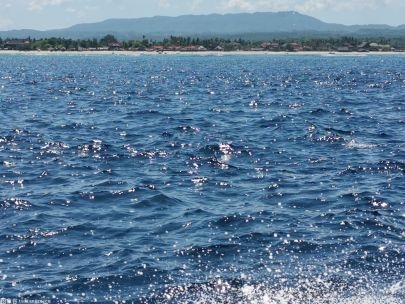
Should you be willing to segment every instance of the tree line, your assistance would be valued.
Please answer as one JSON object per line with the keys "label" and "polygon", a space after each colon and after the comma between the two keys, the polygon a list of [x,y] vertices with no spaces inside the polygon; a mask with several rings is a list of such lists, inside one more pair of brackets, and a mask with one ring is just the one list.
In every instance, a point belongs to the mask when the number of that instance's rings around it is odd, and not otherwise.
{"label": "tree line", "polygon": [[0,38],[0,48],[11,50],[27,50],[73,51],[90,50],[123,50],[146,51],[239,51],[263,50],[265,51],[405,51],[405,38],[363,38],[349,37],[345,36],[336,38],[303,38],[275,39],[254,41],[240,38],[236,39],[218,38],[204,38],[171,36],[162,40],[152,40],[144,36],[140,39],[120,41],[113,35],[109,34],[99,39],[82,39],[56,38],[56,37],[37,39],[32,39],[29,37],[25,39]]}

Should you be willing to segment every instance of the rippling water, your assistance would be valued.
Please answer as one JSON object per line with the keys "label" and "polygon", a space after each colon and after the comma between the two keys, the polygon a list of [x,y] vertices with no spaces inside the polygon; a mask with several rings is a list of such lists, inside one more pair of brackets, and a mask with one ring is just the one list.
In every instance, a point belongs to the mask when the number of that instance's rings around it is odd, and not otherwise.
{"label": "rippling water", "polygon": [[3,55],[0,59],[0,297],[62,302],[123,301],[138,303],[404,303],[405,293],[405,56],[302,56],[298,55],[248,56],[61,56]]}

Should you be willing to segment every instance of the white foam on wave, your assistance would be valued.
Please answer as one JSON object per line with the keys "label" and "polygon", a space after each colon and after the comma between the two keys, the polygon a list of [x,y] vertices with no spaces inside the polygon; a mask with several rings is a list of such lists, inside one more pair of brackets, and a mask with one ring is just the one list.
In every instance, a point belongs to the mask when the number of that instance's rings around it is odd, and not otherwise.
{"label": "white foam on wave", "polygon": [[375,148],[378,146],[375,144],[362,143],[356,142],[354,139],[346,143],[346,147],[350,149],[370,149]]}
{"label": "white foam on wave", "polygon": [[245,284],[236,287],[224,281],[219,280],[205,284],[184,286],[180,288],[173,288],[166,292],[164,297],[167,303],[204,303],[208,304],[213,303],[256,304],[301,304],[305,303],[318,304],[372,304],[376,303],[383,304],[401,304],[405,303],[403,299],[405,292],[405,285],[404,281],[393,284],[391,287],[379,289],[368,286],[364,287],[360,286],[353,286],[346,284],[338,285],[328,282],[317,282],[309,284],[309,282],[293,287],[268,286],[263,284],[255,285]]}
{"label": "white foam on wave", "polygon": [[277,304],[291,304],[308,303],[319,304],[323,303],[334,304],[372,304],[376,303],[385,304],[399,304],[403,303],[398,297],[385,293],[378,294],[364,290],[358,290],[358,294],[349,296],[344,295],[344,291],[340,290],[336,291],[332,290],[324,292],[320,294],[288,288],[279,290],[273,290],[269,289],[257,292],[253,289],[247,292],[245,291],[251,289],[248,287],[243,287],[245,299],[239,303],[246,301],[245,303]]}

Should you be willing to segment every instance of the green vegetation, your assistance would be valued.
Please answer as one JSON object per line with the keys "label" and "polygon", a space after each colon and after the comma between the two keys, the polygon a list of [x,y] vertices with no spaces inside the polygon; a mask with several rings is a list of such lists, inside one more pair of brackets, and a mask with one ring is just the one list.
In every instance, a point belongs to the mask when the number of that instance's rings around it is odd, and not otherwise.
{"label": "green vegetation", "polygon": [[360,38],[350,37],[328,38],[299,38],[275,39],[256,41],[252,41],[240,38],[236,39],[216,38],[207,38],[203,39],[197,38],[171,36],[160,41],[147,39],[145,36],[138,40],[119,41],[112,35],[107,35],[100,39],[77,40],[62,38],[33,39],[29,38],[25,39],[0,39],[0,49],[32,51],[38,50],[57,51],[111,50],[148,51],[215,51],[272,51],[276,52],[281,51],[327,51],[350,52],[355,51],[359,52],[376,51],[405,51],[405,38]]}

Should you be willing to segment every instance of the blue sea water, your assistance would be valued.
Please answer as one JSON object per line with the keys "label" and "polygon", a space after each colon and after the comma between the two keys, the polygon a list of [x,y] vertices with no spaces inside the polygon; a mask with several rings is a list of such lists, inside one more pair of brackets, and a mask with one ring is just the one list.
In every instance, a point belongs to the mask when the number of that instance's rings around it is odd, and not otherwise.
{"label": "blue sea water", "polygon": [[84,55],[1,55],[0,63],[0,298],[41,303],[89,302],[164,303],[405,303],[405,55],[394,56],[244,55],[225,56],[159,55],[154,56]]}

